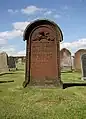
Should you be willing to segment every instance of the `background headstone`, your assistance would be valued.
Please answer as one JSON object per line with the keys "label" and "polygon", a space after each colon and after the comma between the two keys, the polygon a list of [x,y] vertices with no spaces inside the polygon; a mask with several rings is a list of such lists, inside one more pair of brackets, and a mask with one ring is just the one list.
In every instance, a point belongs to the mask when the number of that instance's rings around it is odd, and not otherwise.
{"label": "background headstone", "polygon": [[5,72],[9,71],[8,66],[8,54],[7,56],[6,52],[2,52],[1,54],[0,52],[0,74],[1,72]]}
{"label": "background headstone", "polygon": [[64,48],[62,50],[61,48],[60,55],[60,59],[61,67],[61,71],[71,71],[72,69],[72,64],[71,53],[68,49]]}
{"label": "background headstone", "polygon": [[86,54],[82,54],[81,58],[81,62],[82,74],[82,79],[85,80],[86,80]]}
{"label": "background headstone", "polygon": [[22,58],[18,58],[18,64],[22,64]]}
{"label": "background headstone", "polygon": [[74,71],[74,56],[71,56],[72,64],[72,71]]}
{"label": "background headstone", "polygon": [[74,56],[74,67],[75,71],[81,71],[81,56],[82,54],[86,54],[86,49],[81,49],[77,51]]}
{"label": "background headstone", "polygon": [[16,63],[14,57],[10,56],[9,58],[8,56],[8,67],[11,68],[16,68]]}

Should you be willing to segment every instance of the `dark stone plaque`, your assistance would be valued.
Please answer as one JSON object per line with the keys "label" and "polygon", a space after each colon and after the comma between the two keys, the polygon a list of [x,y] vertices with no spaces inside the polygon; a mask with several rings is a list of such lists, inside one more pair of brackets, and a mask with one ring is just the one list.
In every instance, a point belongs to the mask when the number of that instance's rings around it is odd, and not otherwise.
{"label": "dark stone plaque", "polygon": [[86,54],[84,54],[81,56],[81,60],[82,72],[82,79],[85,80],[86,80]]}

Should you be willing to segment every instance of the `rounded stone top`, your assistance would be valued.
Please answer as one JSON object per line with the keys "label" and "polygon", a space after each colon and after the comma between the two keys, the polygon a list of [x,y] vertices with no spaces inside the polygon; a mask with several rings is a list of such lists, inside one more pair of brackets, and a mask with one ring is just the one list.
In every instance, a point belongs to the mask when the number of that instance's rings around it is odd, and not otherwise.
{"label": "rounded stone top", "polygon": [[76,54],[82,52],[86,52],[86,49],[79,49],[79,50],[74,53]]}
{"label": "rounded stone top", "polygon": [[71,52],[66,48],[63,48],[59,51],[62,53],[63,52],[68,52],[71,56]]}
{"label": "rounded stone top", "polygon": [[61,43],[62,40],[63,42],[63,36],[62,32],[60,28],[57,24],[52,21],[45,19],[40,19],[42,20],[39,19],[37,21],[36,19],[33,23],[32,21],[29,25],[28,24],[25,30],[24,31],[23,38],[24,42],[25,40],[29,40],[29,36],[33,29],[37,27],[37,26],[44,25],[48,25],[53,26],[53,27],[59,35],[60,39],[59,37]]}
{"label": "rounded stone top", "polygon": [[6,54],[6,55],[8,54],[4,51],[3,50],[0,54]]}

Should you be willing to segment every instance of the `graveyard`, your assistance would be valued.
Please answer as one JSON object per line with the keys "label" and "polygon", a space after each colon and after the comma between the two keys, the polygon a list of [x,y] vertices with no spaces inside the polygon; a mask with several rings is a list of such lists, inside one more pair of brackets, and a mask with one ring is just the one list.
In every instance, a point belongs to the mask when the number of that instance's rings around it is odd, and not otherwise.
{"label": "graveyard", "polygon": [[[8,73],[0,76],[0,81],[4,80],[5,81],[14,80],[14,82],[2,83],[0,83],[0,119],[22,119],[26,118],[27,119],[53,119],[74,119],[85,119],[86,115],[86,87],[82,86],[83,87],[79,86],[70,87],[63,89],[57,87],[43,88],[42,88],[31,86],[24,88],[23,88],[22,84],[24,80],[25,74],[25,67],[24,63],[23,65],[18,64],[17,66],[18,68],[17,72],[16,70],[12,71],[12,70]],[[61,73],[61,78],[63,82],[83,82],[81,79],[81,73],[79,72],[75,72],[69,73]]]}
{"label": "graveyard", "polygon": [[60,44],[63,40],[63,35],[61,30],[59,26],[53,22],[48,20],[43,19],[45,20],[37,20],[33,22],[27,26],[24,33],[23,38],[24,42],[26,39],[26,57],[11,57],[13,56],[8,57],[8,55],[4,52],[0,54],[0,111],[0,119],[54,119],[85,119],[86,117],[86,64],[86,57],[85,50],[80,50],[80,53],[77,54],[78,50],[72,58],[71,53],[68,49],[64,48],[60,51]]}

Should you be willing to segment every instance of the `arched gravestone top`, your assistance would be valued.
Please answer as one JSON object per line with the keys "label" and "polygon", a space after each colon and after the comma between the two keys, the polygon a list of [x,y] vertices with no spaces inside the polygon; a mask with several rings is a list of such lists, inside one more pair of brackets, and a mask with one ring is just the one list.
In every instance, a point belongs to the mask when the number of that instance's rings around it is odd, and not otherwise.
{"label": "arched gravestone top", "polygon": [[82,56],[83,53],[86,53],[86,49],[79,49],[79,50],[75,52],[75,57],[79,52]]}
{"label": "arched gravestone top", "polygon": [[63,41],[63,35],[61,30],[57,24],[52,21],[45,19],[41,19],[43,20],[35,20],[35,21],[30,23],[26,28],[23,35],[23,40],[28,40],[29,38],[28,37],[33,29],[37,27],[38,26],[43,25],[47,25],[47,24],[55,28],[55,29],[58,33],[60,37],[59,36],[60,40],[59,38],[60,42]]}
{"label": "arched gravestone top", "polygon": [[45,85],[46,83],[49,84],[57,85],[61,83],[60,76],[60,43],[63,39],[62,31],[61,30],[58,25],[51,21],[46,19],[41,19],[43,20],[37,20],[28,25],[25,30],[23,36],[23,40],[27,40],[26,51],[26,68],[25,81],[23,86],[26,87],[27,84],[30,83],[36,85]]}
{"label": "arched gravestone top", "polygon": [[74,66],[76,71],[81,71],[81,62],[80,58],[82,54],[86,54],[86,49],[79,49],[79,50],[75,52],[74,57]]}
{"label": "arched gravestone top", "polygon": [[61,50],[62,54],[64,52],[68,52],[69,55],[71,55],[71,52],[66,48],[62,48]]}

